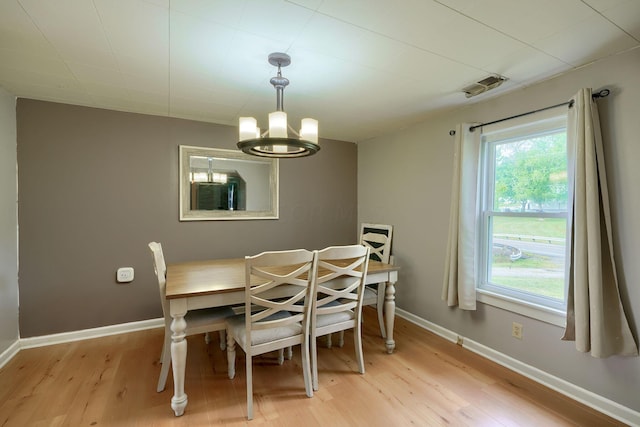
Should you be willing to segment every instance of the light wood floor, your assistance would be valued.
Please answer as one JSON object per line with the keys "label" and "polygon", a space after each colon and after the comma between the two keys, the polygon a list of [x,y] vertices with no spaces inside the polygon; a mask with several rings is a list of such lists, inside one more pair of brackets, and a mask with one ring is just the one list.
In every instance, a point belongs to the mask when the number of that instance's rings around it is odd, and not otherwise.
{"label": "light wood floor", "polygon": [[[345,334],[345,348],[319,348],[320,389],[311,399],[305,396],[301,370],[299,348],[295,348],[294,359],[280,367],[271,355],[254,359],[255,419],[248,423],[253,426],[440,426],[613,426],[622,424],[438,337],[402,319],[396,319],[396,353],[387,355],[378,332],[373,310],[366,308],[364,327],[366,374],[357,374],[351,333]],[[189,337],[186,382],[185,386],[189,401],[184,416],[176,418],[169,406],[173,392],[171,373],[164,393],[155,392],[160,367],[158,363],[163,336],[161,328],[59,345],[23,350],[0,371],[0,426],[174,426],[246,425],[244,354],[239,349],[236,378],[230,381],[226,375],[226,356],[218,347],[217,335],[208,347],[201,336]]]}

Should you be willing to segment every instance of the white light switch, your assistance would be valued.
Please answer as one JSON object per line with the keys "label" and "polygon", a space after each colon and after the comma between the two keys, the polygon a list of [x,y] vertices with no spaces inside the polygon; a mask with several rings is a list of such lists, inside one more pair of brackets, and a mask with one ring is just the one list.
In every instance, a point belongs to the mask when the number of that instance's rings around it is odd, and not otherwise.
{"label": "white light switch", "polygon": [[134,269],[131,267],[122,267],[117,270],[117,274],[116,276],[117,282],[122,283],[126,283],[130,282],[134,280]]}

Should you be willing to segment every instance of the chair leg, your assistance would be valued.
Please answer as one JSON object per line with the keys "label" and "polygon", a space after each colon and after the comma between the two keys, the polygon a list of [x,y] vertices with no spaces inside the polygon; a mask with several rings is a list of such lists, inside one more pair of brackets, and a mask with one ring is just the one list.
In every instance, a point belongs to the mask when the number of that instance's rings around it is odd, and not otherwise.
{"label": "chair leg", "polygon": [[163,348],[160,361],[162,365],[158,382],[157,387],[157,392],[162,392],[165,388],[169,370],[171,363],[170,344],[171,346],[171,337],[169,333],[165,332],[165,338],[163,344]]}
{"label": "chair leg", "polygon": [[246,367],[246,375],[247,397],[247,416],[248,420],[253,420],[253,393],[252,388],[253,390],[252,377],[252,356],[245,351]]}
{"label": "chair leg", "polygon": [[226,348],[226,331],[227,330],[223,329],[219,331],[220,350],[221,349],[223,352]]}
{"label": "chair leg", "polygon": [[[303,375],[305,386],[306,395],[309,397],[313,397],[313,389],[310,356],[309,352],[310,350],[308,341],[305,340],[301,345],[301,353],[302,363]],[[317,378],[316,379],[316,388],[317,386]],[[307,340],[310,338],[307,335]],[[313,339],[315,340],[315,336]]]}
{"label": "chair leg", "polygon": [[[309,343],[310,343],[311,351],[310,349],[311,357],[312,383],[312,387],[314,391],[317,391],[319,387],[318,381],[317,352],[317,340],[315,334],[311,335]],[[303,358],[304,360],[304,353]],[[303,367],[304,370],[304,364]]]}
{"label": "chair leg", "polygon": [[285,353],[285,349],[279,349],[278,352],[278,362],[281,366],[284,362],[285,356],[287,360],[291,360],[293,356],[293,353],[292,346],[290,346],[286,348],[286,355]]}
{"label": "chair leg", "polygon": [[362,331],[359,322],[354,329],[354,344],[359,371],[361,374],[365,374],[365,369],[363,356],[362,337]]}
{"label": "chair leg", "polygon": [[205,341],[205,344],[209,344],[211,340],[210,337],[209,332],[206,332],[204,337]]}
{"label": "chair leg", "polygon": [[[163,347],[162,347],[160,359],[159,359],[161,364],[163,363],[165,351],[165,346],[163,341]],[[165,341],[166,339],[166,331],[165,333]]]}
{"label": "chair leg", "polygon": [[385,283],[379,283],[377,293],[377,301],[376,306],[378,318],[379,325],[382,337],[386,340],[386,330],[384,320],[384,307],[386,287]]}
{"label": "chair leg", "polygon": [[235,376],[235,362],[236,354],[235,347],[236,345],[235,340],[232,334],[227,334],[227,342],[226,349],[227,353],[228,371],[228,375],[229,379],[233,379]]}
{"label": "chair leg", "polygon": [[326,337],[326,346],[327,348],[331,348],[332,346],[332,334],[327,334]]}
{"label": "chair leg", "polygon": [[338,347],[341,348],[342,348],[344,344],[344,330],[340,331],[339,330]]}

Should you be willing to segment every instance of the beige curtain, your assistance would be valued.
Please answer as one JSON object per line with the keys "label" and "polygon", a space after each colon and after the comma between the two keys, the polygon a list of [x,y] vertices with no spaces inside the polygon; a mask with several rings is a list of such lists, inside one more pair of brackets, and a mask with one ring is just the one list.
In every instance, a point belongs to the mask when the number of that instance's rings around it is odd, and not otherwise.
{"label": "beige curtain", "polygon": [[470,132],[470,122],[457,125],[455,139],[452,194],[444,281],[442,293],[442,299],[447,301],[448,306],[458,306],[462,309],[469,310],[476,310],[476,272],[478,265],[476,244],[478,236],[477,224],[478,206],[478,173],[480,158],[480,131]]}
{"label": "beige curtain", "polygon": [[570,177],[573,170],[574,181],[570,187],[573,191],[573,210],[569,213],[572,241],[567,308],[567,323],[563,340],[575,341],[576,349],[582,352],[589,352],[592,356],[601,358],[617,355],[629,356],[638,355],[637,345],[631,332],[621,303],[613,253],[610,212],[603,149],[597,108],[590,89],[581,89],[573,99],[574,103],[569,112],[567,133]]}

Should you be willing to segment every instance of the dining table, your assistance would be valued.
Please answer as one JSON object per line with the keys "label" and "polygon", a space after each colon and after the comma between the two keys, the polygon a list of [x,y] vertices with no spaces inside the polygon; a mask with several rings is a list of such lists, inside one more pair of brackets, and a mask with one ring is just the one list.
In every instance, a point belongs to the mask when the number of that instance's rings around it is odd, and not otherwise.
{"label": "dining table", "polygon": [[[181,416],[186,408],[188,401],[184,388],[187,351],[187,342],[185,338],[186,321],[185,316],[188,311],[205,308],[244,304],[245,300],[245,258],[234,258],[232,259],[216,259],[168,264],[166,275],[166,297],[170,307],[172,339],[171,346],[171,357],[174,386],[174,394],[171,400],[171,406],[176,416]],[[385,301],[384,305],[386,334],[386,353],[393,353],[395,346],[393,334],[395,311],[395,288],[399,267],[370,259],[365,284],[385,283]]]}

